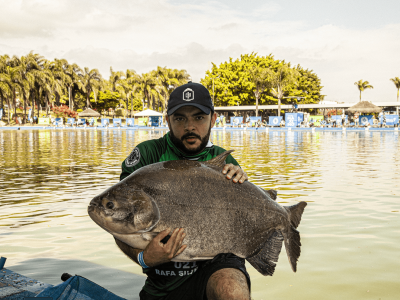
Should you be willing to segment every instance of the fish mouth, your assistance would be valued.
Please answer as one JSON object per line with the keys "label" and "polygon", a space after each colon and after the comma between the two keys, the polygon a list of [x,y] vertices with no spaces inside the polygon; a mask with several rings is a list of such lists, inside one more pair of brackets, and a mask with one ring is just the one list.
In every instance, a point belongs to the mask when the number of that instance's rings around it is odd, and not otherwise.
{"label": "fish mouth", "polygon": [[[127,234],[133,234],[141,231],[138,231],[130,226],[129,226],[132,221],[133,223],[134,213],[128,213],[124,219],[119,220],[113,219],[114,212],[110,213],[102,206],[92,205],[88,205],[88,214],[91,219],[100,227],[111,234],[117,233],[122,235]],[[130,230],[124,231],[124,229],[130,228]]]}

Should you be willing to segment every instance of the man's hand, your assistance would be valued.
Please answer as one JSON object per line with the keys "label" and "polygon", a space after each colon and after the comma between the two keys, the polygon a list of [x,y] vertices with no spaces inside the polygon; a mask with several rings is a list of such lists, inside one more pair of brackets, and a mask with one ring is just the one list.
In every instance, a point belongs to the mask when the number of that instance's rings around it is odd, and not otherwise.
{"label": "man's hand", "polygon": [[238,166],[236,166],[232,164],[226,164],[223,169],[221,173],[226,174],[226,178],[229,180],[233,177],[234,177],[233,182],[235,183],[240,182],[238,183],[242,183],[246,180],[248,180],[248,177],[246,173]]}
{"label": "man's hand", "polygon": [[143,260],[147,266],[152,267],[171,261],[175,257],[180,254],[186,249],[187,245],[182,245],[185,234],[183,228],[176,228],[165,245],[160,241],[164,238],[169,234],[171,230],[167,229],[161,232],[155,237],[151,241],[147,246],[143,253]]}

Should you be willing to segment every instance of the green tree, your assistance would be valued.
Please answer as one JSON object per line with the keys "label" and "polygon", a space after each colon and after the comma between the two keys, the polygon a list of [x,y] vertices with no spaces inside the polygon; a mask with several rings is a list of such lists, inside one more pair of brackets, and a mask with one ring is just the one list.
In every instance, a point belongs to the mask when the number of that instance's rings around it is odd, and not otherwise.
{"label": "green tree", "polygon": [[160,67],[158,66],[155,74],[159,82],[160,87],[159,88],[161,96],[162,101],[160,101],[164,115],[166,113],[167,105],[168,100],[170,95],[175,88],[186,83],[190,77],[188,73],[184,70],[170,69],[166,67]]}
{"label": "green tree", "polygon": [[95,105],[97,110],[100,111],[104,110],[108,111],[111,108],[115,109],[118,105],[120,102],[121,96],[118,92],[114,92],[109,90],[104,90],[106,91],[99,91],[96,100],[93,92],[91,93],[90,98],[90,102]]}
{"label": "green tree", "polygon": [[270,78],[273,76],[273,72],[268,68],[264,68],[257,66],[255,66],[249,70],[249,77],[250,81],[254,84],[254,86],[253,90],[256,101],[256,116],[258,116],[258,109],[259,99],[262,93],[264,93],[271,84]]}
{"label": "green tree", "polygon": [[[291,68],[289,64],[284,61],[274,59],[273,55],[263,56],[259,56],[255,53],[242,55],[234,61],[231,57],[227,62],[221,63],[218,67],[212,63],[212,69],[206,72],[205,78],[200,82],[209,89],[216,106],[257,105],[257,94],[259,104],[271,105],[281,103],[285,104],[293,102],[293,100],[288,100],[285,96],[305,97],[302,103],[318,103],[321,97],[320,93],[322,88],[319,77],[310,70],[305,70],[298,65],[296,68]],[[251,70],[257,70],[262,71],[269,72],[269,77],[261,90],[260,86],[257,93],[257,86],[251,73]]]}
{"label": "green tree", "polygon": [[86,97],[86,104],[89,109],[90,105],[90,96],[93,91],[94,98],[96,103],[96,98],[97,93],[101,88],[103,85],[103,81],[102,77],[100,73],[97,69],[93,69],[91,70],[85,66],[84,71],[84,72],[81,78],[82,86],[82,91],[85,93]]}
{"label": "green tree", "polygon": [[360,92],[360,102],[361,100],[361,95],[362,91],[364,91],[366,89],[373,89],[373,86],[369,84],[369,82],[367,81],[363,81],[362,79],[358,81],[353,84],[356,85]]}
{"label": "green tree", "polygon": [[282,63],[272,75],[271,78],[271,92],[274,97],[278,98],[278,116],[280,116],[282,99],[283,99],[285,93],[289,90],[291,86],[295,85],[299,76],[297,70],[290,68],[290,64],[288,65]]}

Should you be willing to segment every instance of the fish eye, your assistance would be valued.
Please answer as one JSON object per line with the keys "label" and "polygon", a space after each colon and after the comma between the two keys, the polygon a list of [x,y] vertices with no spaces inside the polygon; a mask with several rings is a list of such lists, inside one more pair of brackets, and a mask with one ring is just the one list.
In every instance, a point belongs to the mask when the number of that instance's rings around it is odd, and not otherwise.
{"label": "fish eye", "polygon": [[109,209],[113,209],[114,207],[114,203],[112,201],[108,201],[110,202],[107,202],[106,207]]}

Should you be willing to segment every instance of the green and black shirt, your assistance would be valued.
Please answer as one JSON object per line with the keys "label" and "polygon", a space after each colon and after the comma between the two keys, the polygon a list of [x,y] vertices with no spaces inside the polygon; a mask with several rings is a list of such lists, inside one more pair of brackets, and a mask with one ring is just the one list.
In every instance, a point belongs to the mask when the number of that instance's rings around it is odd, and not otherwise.
{"label": "green and black shirt", "polygon": [[[201,161],[207,161],[221,154],[226,150],[220,147],[216,146],[209,142],[204,150],[199,154],[192,156],[188,156],[183,153],[172,143],[169,132],[161,138],[150,140],[140,143],[125,160],[122,164],[122,172],[119,179],[122,180],[138,169],[144,166],[159,162],[185,159]],[[171,262],[142,270],[148,277],[143,288],[147,293],[156,296],[165,296],[171,291],[177,288],[202,266],[205,261],[199,261],[195,262],[188,262],[184,263],[178,262]],[[226,159],[226,163],[230,163],[239,166],[236,160],[230,154]]]}

